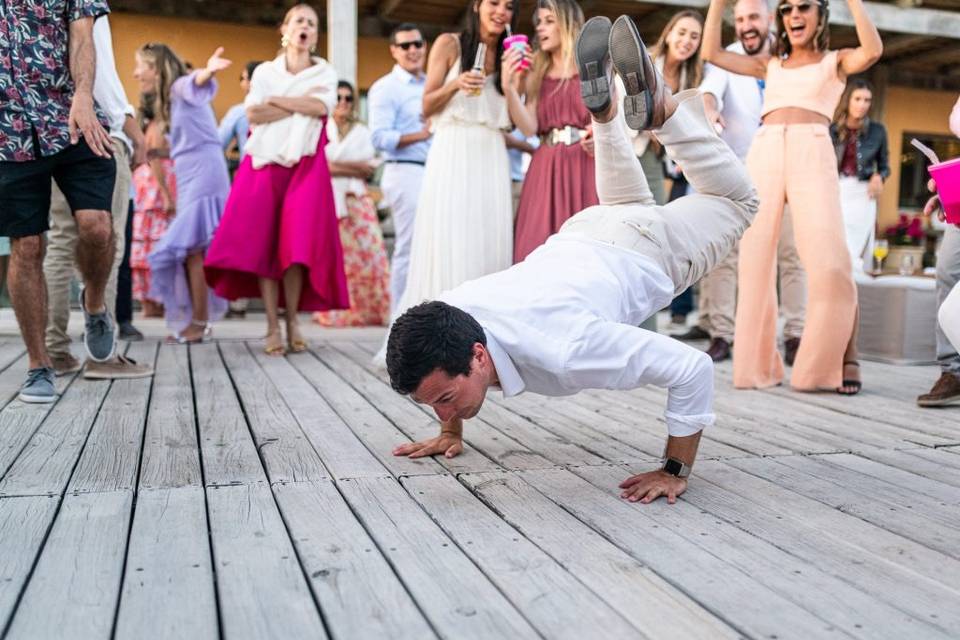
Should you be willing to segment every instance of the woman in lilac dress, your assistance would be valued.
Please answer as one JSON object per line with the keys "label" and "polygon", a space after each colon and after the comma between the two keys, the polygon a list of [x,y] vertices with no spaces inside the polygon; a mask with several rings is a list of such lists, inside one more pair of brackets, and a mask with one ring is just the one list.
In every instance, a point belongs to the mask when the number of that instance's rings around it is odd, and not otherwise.
{"label": "woman in lilac dress", "polygon": [[[534,17],[537,50],[531,71],[525,79],[526,102],[520,107],[521,97],[512,82],[504,93],[522,115],[514,121],[525,135],[539,134],[542,143],[534,153],[523,184],[515,224],[514,263],[521,261],[559,229],[568,218],[587,207],[598,204],[595,182],[590,129],[591,116],[581,100],[580,85],[574,58],[574,46],[584,21],[583,13],[575,0],[538,0]],[[506,53],[504,67],[513,76],[513,62],[520,60],[520,52]]]}
{"label": "woman in lilac dress", "polygon": [[214,75],[232,64],[221,56],[223,49],[219,47],[203,68],[187,74],[184,64],[170,48],[162,44],[151,42],[137,51],[135,75],[143,93],[154,95],[154,112],[161,121],[170,140],[170,151],[177,173],[176,213],[165,234],[148,257],[152,276],[150,298],[163,303],[168,326],[175,332],[170,340],[179,343],[201,342],[210,335],[210,321],[222,318],[227,308],[227,302],[213,294],[206,285],[203,269],[204,255],[218,225],[230,187],[229,176],[219,140],[216,121],[210,103],[217,91]]}

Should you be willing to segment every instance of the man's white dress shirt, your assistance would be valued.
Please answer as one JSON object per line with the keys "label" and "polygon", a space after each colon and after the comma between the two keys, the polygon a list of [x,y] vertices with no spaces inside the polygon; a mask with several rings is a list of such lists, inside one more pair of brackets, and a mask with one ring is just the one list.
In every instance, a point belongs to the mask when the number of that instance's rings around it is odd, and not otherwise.
{"label": "man's white dress shirt", "polygon": [[523,261],[506,270],[465,283],[443,294],[439,299],[470,314],[482,325],[505,398],[527,391],[549,396],[570,395],[587,388],[630,389],[647,384],[668,388],[669,394],[665,416],[670,436],[691,436],[713,423],[713,365],[708,355],[673,339],[638,327],[643,321],[670,303],[676,285],[653,261],[638,252],[600,242],[573,232],[556,234]]}
{"label": "man's white dress shirt", "polygon": [[96,56],[95,78],[93,90],[94,100],[108,118],[109,126],[109,135],[120,140],[126,145],[128,152],[132,153],[132,142],[123,131],[123,126],[127,116],[135,117],[135,111],[128,102],[116,69],[110,28],[107,15],[95,19],[93,30],[93,37]]}
{"label": "man's white dress shirt", "polygon": [[[757,78],[750,76],[731,73],[713,65],[706,65],[704,80],[699,87],[702,94],[711,93],[717,101],[718,108],[726,123],[721,136],[739,158],[745,159],[757,130],[761,126],[762,92]],[[726,50],[743,55],[745,52],[740,41],[727,46]]]}

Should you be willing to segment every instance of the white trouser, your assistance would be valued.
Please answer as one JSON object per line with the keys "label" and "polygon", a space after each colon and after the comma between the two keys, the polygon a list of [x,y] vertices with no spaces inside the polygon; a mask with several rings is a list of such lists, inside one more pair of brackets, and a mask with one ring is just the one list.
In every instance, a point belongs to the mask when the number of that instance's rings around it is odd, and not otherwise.
{"label": "white trouser", "polygon": [[385,201],[390,208],[393,221],[395,237],[391,265],[390,280],[391,312],[395,309],[405,291],[414,228],[415,216],[420,193],[424,170],[422,165],[407,163],[387,163],[384,168],[380,184]]}
{"label": "white trouser", "polygon": [[707,274],[727,255],[750,224],[757,210],[758,199],[746,169],[733,152],[719,137],[705,115],[701,96],[695,89],[676,94],[679,105],[675,113],[654,134],[665,147],[669,156],[682,167],[689,182],[697,192],[661,206],[656,204],[635,154],[622,115],[607,123],[594,122],[596,183],[600,204],[580,212],[565,223],[560,232],[576,232],[615,245],[635,250],[653,259],[674,282],[676,293],[680,293]]}
{"label": "white trouser", "polygon": [[846,241],[853,265],[854,271],[863,271],[865,254],[873,245],[877,215],[877,201],[870,197],[868,190],[868,182],[852,176],[840,176],[840,190],[841,206],[844,222]]}
{"label": "white trouser", "polygon": [[938,314],[938,319],[940,328],[947,339],[952,345],[955,351],[960,351],[960,285],[955,285],[940,307]]}

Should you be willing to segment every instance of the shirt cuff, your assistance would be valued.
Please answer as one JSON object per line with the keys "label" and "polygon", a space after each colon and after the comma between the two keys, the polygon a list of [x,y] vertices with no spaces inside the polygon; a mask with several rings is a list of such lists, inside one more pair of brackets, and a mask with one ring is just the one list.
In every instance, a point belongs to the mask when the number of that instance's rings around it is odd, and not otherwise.
{"label": "shirt cuff", "polygon": [[707,414],[691,415],[680,415],[669,412],[664,413],[666,421],[669,435],[675,437],[687,437],[698,433],[708,426],[712,426],[715,422],[715,414],[711,413]]}
{"label": "shirt cuff", "polygon": [[397,150],[401,136],[400,132],[395,130],[376,130],[372,135],[374,145],[379,151],[391,153]]}

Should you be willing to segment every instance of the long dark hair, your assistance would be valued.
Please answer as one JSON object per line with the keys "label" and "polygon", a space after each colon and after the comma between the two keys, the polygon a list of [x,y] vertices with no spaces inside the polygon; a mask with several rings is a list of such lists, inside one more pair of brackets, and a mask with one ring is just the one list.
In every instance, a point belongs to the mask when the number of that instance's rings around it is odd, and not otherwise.
{"label": "long dark hair", "polygon": [[847,87],[836,110],[833,122],[835,126],[839,140],[846,141],[849,131],[846,124],[847,120],[850,100],[854,92],[858,90],[866,90],[870,92],[872,97],[874,91],[872,86],[866,79],[859,77],[848,79]]}
{"label": "long dark hair", "polygon": [[[819,0],[818,11],[818,23],[817,30],[814,41],[817,51],[827,51],[829,48],[829,0]],[[792,48],[787,31],[784,24],[783,16],[777,7],[775,11],[775,16],[777,35],[774,53],[776,57],[780,58],[791,55]]]}
{"label": "long dark hair", "polygon": [[[479,5],[485,0],[469,0],[466,13],[466,23],[460,37],[461,51],[461,72],[471,71],[480,39]],[[495,60],[495,84],[498,92],[502,94],[501,79],[501,53],[503,46],[503,41],[507,36],[506,28],[497,41]],[[518,0],[509,0],[512,13],[510,27],[511,32],[516,32],[518,20]]]}

